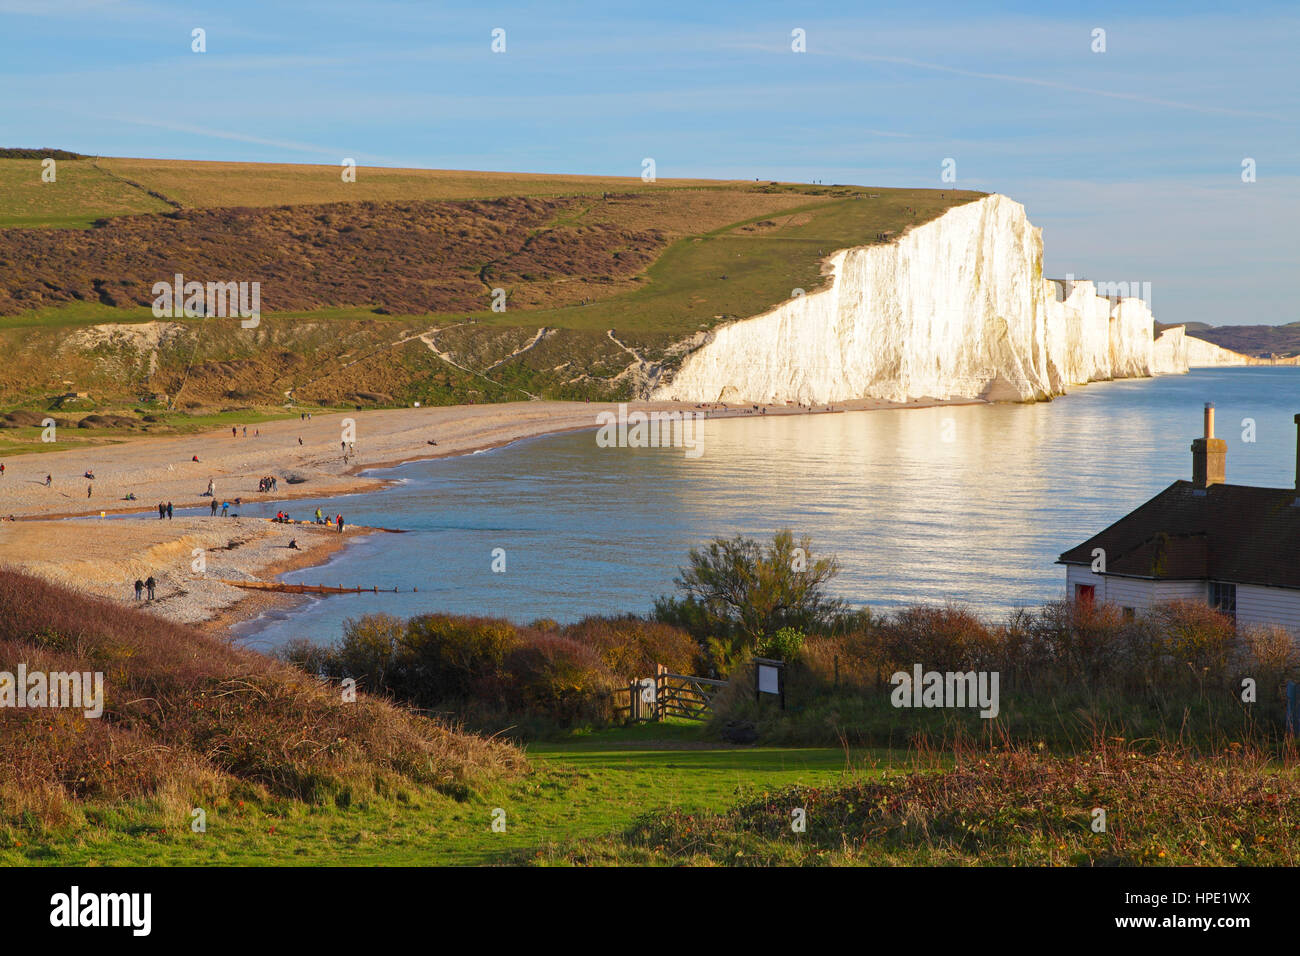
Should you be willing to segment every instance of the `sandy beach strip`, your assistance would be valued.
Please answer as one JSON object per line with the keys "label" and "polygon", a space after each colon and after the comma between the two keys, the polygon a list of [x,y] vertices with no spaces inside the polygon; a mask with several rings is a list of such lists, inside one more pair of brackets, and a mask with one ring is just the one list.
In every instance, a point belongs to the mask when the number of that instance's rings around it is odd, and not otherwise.
{"label": "sandy beach strip", "polygon": [[[183,517],[169,520],[131,518],[6,522],[0,535],[0,565],[18,568],[70,588],[140,608],[181,623],[200,624],[221,617],[228,622],[248,615],[249,594],[271,599],[283,597],[248,591],[225,581],[269,581],[289,570],[322,563],[349,541],[372,530],[346,527],[342,534],[332,528],[307,524],[283,524],[258,518]],[[135,601],[134,581],[156,580],[155,600]],[[266,607],[270,601],[253,602]],[[238,605],[238,614],[228,614]]]}

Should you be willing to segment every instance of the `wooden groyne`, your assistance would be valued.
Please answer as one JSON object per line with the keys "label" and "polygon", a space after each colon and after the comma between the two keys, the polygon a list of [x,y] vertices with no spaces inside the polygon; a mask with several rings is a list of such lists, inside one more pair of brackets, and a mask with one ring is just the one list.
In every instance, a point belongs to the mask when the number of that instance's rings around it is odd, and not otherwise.
{"label": "wooden groyne", "polygon": [[373,593],[399,593],[399,588],[357,587],[350,587],[254,581],[239,581],[220,579],[221,583],[243,589],[295,594],[350,594]]}
{"label": "wooden groyne", "polygon": [[[311,519],[295,519],[279,520],[275,518],[261,518],[261,520],[276,524],[297,525],[332,530],[336,527],[335,523],[330,521],[319,523]],[[400,529],[359,525],[348,525],[349,530],[357,530],[376,531],[390,533],[407,533],[407,529]]]}

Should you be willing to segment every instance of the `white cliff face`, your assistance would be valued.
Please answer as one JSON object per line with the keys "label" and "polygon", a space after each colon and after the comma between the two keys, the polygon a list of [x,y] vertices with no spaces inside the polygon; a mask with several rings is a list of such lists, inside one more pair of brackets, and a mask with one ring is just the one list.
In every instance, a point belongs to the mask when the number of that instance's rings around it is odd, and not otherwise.
{"label": "white cliff face", "polygon": [[1183,326],[1175,326],[1164,330],[1155,340],[1152,349],[1152,374],[1167,374],[1185,372],[1189,367],[1189,340]]}
{"label": "white cliff face", "polygon": [[991,400],[1037,400],[1063,393],[1068,387],[1096,380],[1186,371],[1185,356],[1171,345],[1153,355],[1152,315],[1142,300],[1098,298],[1092,282],[1043,281],[1041,232],[1028,222],[1022,205],[1004,196],[994,195],[952,209],[933,221],[914,228],[894,243],[836,251],[829,259],[830,287],[789,300],[764,314],[717,328],[701,347],[686,357],[672,381],[655,389],[651,398],[687,401],[834,402],[866,397],[900,401],[919,398],[981,397]]}
{"label": "white cliff face", "polygon": [[1240,366],[1255,364],[1249,356],[1226,349],[1215,344],[1186,334],[1185,339],[1187,346],[1187,364],[1192,367]]}
{"label": "white cliff face", "polygon": [[1270,363],[1227,349],[1187,334],[1184,326],[1176,326],[1164,329],[1153,345],[1153,374],[1166,374],[1172,372],[1182,372],[1196,367],[1244,366]]}

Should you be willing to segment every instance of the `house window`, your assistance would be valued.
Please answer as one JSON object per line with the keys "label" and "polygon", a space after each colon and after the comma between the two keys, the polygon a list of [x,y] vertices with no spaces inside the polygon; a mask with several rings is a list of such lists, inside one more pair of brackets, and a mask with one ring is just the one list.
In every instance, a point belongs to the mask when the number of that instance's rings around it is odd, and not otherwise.
{"label": "house window", "polygon": [[1081,603],[1090,604],[1094,602],[1096,589],[1095,585],[1076,584],[1075,589],[1075,600]]}
{"label": "house window", "polygon": [[1236,616],[1236,585],[1231,583],[1211,582],[1209,588],[1209,602],[1212,607],[1235,620]]}

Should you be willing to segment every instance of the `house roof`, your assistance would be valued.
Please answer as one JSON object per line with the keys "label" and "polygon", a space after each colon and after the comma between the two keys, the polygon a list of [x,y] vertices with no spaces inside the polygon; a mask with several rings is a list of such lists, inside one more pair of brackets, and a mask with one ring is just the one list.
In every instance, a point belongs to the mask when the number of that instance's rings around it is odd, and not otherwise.
{"label": "house roof", "polygon": [[1300,499],[1298,490],[1219,484],[1198,490],[1190,481],[1178,481],[1135,510],[1085,542],[1061,554],[1058,563],[1092,565],[1094,548],[1103,548],[1106,558],[1106,573],[1163,580],[1207,579],[1234,583],[1300,589],[1300,507],[1292,504]]}

